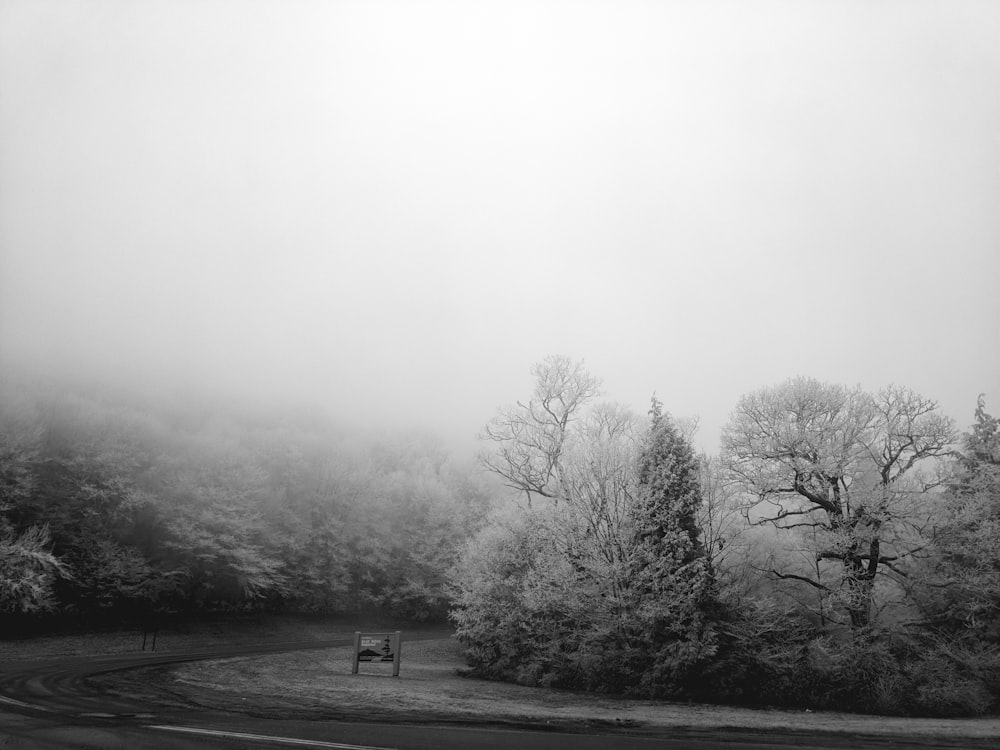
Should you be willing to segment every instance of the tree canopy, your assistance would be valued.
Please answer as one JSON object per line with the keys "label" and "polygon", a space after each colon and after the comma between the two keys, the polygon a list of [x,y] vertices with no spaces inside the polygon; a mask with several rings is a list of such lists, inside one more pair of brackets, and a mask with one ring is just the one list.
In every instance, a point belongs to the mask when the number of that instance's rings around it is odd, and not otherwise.
{"label": "tree canopy", "polygon": [[698,481],[699,467],[689,444],[656,401],[649,421],[614,403],[592,403],[599,382],[578,362],[552,356],[532,369],[537,381],[532,400],[500,411],[484,432],[489,448],[481,463],[513,489],[535,501],[496,520],[466,551],[455,573],[456,601],[452,616],[475,667],[484,674],[538,683],[633,691],[651,695],[681,694],[696,665],[709,658],[715,648],[707,604],[713,595],[711,573],[700,539],[696,519],[701,500]]}
{"label": "tree canopy", "polygon": [[0,611],[9,615],[74,614],[80,623],[144,619],[158,612],[191,615],[206,611],[276,610],[357,612],[375,609],[414,619],[444,618],[447,610],[446,573],[454,561],[462,539],[479,527],[494,490],[481,480],[472,463],[456,463],[431,436],[412,434],[377,438],[343,434],[331,420],[218,406],[194,413],[188,405],[138,399],[130,401],[105,394],[13,382],[0,392]]}
{"label": "tree canopy", "polygon": [[[776,577],[808,584],[823,594],[823,599],[843,607],[855,629],[869,626],[876,576],[899,571],[899,563],[925,547],[911,527],[920,505],[943,481],[933,462],[948,457],[955,438],[953,422],[938,412],[936,403],[902,387],[891,386],[874,394],[801,377],[743,396],[722,435],[723,453],[729,471],[746,489],[748,508],[756,523],[769,523],[786,530],[811,529],[816,562],[835,562],[840,572],[831,580],[798,572],[773,570]],[[926,465],[930,474],[917,471]]]}

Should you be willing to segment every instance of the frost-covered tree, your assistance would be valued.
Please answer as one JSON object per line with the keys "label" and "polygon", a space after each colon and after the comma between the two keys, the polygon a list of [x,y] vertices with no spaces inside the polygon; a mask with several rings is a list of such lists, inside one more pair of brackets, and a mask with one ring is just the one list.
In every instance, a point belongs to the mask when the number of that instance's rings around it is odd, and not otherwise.
{"label": "frost-covered tree", "polygon": [[729,479],[718,456],[699,455],[702,502],[698,515],[701,539],[721,597],[737,605],[761,582],[760,565],[753,560],[767,555],[767,545],[760,537],[761,530],[751,526],[743,511],[743,490]]}
{"label": "frost-covered tree", "polygon": [[936,403],[902,387],[890,386],[875,394],[797,377],[775,387],[760,390],[743,396],[723,433],[723,454],[730,474],[748,492],[747,513],[755,522],[799,533],[799,544],[811,545],[816,571],[772,570],[776,578],[805,584],[820,592],[824,600],[846,613],[853,629],[864,628],[871,623],[876,577],[902,576],[902,563],[927,547],[920,524],[928,517],[923,508],[943,479],[933,471],[936,461],[947,456],[954,438],[953,422],[938,412]]}
{"label": "frost-covered tree", "polygon": [[562,355],[554,355],[533,366],[531,371],[536,380],[532,399],[499,410],[497,415],[485,428],[482,437],[491,444],[491,449],[482,454],[481,461],[484,467],[501,478],[508,487],[524,493],[530,502],[533,495],[557,499],[563,495],[564,455],[567,439],[582,410],[600,391],[600,382],[586,371],[583,363]]}
{"label": "frost-covered tree", "polygon": [[496,487],[484,485],[475,467],[456,464],[441,446],[409,436],[388,435],[377,445],[370,436],[346,435],[328,418],[221,404],[161,401],[142,396],[0,379],[0,612],[30,614],[50,607],[56,613],[74,613],[93,623],[146,621],[164,614],[194,614],[200,610],[272,609],[341,612],[375,609],[401,617],[442,618],[447,610],[446,574],[461,544],[481,523]]}
{"label": "frost-covered tree", "polygon": [[[711,599],[711,573],[699,536],[699,466],[688,443],[676,426],[656,405],[650,424],[622,406],[604,403],[587,407],[587,401],[596,393],[597,381],[578,364],[556,356],[534,367],[537,381],[533,400],[502,411],[485,432],[493,447],[482,463],[515,490],[537,499],[494,522],[469,548],[455,572],[456,602],[452,615],[474,667],[489,676],[590,689],[638,691],[649,694],[677,694],[693,666],[712,652],[712,635],[701,611]],[[509,626],[513,615],[519,627]]]}
{"label": "frost-covered tree", "polygon": [[6,393],[0,393],[0,511],[0,613],[28,614],[50,610],[55,607],[54,584],[69,574],[66,566],[52,552],[52,541],[48,526],[43,523],[18,523],[20,519],[31,516],[29,507],[37,491],[40,462],[39,446],[42,428],[38,413],[27,400],[12,398]]}
{"label": "frost-covered tree", "polygon": [[46,611],[54,608],[53,585],[57,578],[67,576],[68,572],[65,567],[50,551],[51,544],[47,528],[34,526],[19,535],[0,525],[0,613],[15,613],[28,614]]}
{"label": "frost-covered tree", "polygon": [[667,694],[679,691],[693,668],[714,653],[715,636],[710,623],[714,598],[712,570],[699,534],[698,514],[702,503],[699,465],[690,445],[667,414],[663,414],[661,403],[654,397],[650,413],[651,421],[637,463],[635,500],[629,509],[633,536],[630,558],[630,580],[633,597],[633,634],[639,638],[648,663],[643,672],[642,687],[651,694]]}
{"label": "frost-covered tree", "polygon": [[931,623],[962,634],[993,642],[1000,641],[1000,421],[986,411],[985,397],[979,396],[972,431],[964,435],[953,484],[945,503],[945,512],[936,530],[933,549],[938,554],[912,573],[917,580],[919,600]]}
{"label": "frost-covered tree", "polygon": [[638,490],[633,509],[639,543],[660,558],[671,557],[681,566],[705,557],[705,551],[700,538],[701,531],[697,519],[702,502],[698,462],[688,441],[684,438],[668,415],[663,415],[661,402],[654,397],[652,402],[649,430],[638,461],[637,483]]}

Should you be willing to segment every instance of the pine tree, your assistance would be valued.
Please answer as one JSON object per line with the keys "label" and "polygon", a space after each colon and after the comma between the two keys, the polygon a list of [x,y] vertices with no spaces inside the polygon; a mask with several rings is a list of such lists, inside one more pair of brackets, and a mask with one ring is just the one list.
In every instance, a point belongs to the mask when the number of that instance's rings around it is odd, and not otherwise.
{"label": "pine tree", "polygon": [[639,459],[638,480],[639,487],[636,517],[638,541],[660,555],[674,558],[681,564],[687,564],[705,555],[697,522],[697,513],[702,501],[697,460],[691,447],[679,432],[669,416],[663,414],[661,403],[654,395],[650,412],[651,422],[645,447]]}
{"label": "pine tree", "polygon": [[961,492],[968,493],[991,489],[995,492],[996,487],[1000,486],[1000,419],[986,412],[985,395],[980,393],[975,412],[975,420],[971,433],[965,434],[962,456],[960,463]]}
{"label": "pine tree", "polygon": [[942,556],[933,560],[937,565],[927,573],[927,586],[921,604],[933,622],[954,632],[973,636],[983,642],[1000,643],[1000,420],[986,412],[985,399],[982,395],[978,399],[972,431],[965,434],[957,469],[957,478],[950,500],[946,505],[947,517],[937,528],[935,543]]}
{"label": "pine tree", "polygon": [[701,501],[698,465],[691,447],[654,396],[650,413],[651,421],[645,445],[639,457],[637,496],[633,511],[634,541],[632,560],[632,590],[636,616],[632,640],[637,669],[642,672],[640,688],[651,695],[673,695],[685,693],[697,666],[714,653],[716,637],[711,625],[714,600],[713,576],[697,524],[697,511]]}

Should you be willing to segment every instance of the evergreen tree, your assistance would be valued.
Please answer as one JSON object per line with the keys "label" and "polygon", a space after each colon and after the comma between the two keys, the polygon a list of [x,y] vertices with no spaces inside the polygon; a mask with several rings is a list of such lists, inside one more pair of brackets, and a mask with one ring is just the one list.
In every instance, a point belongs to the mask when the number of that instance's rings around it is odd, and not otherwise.
{"label": "evergreen tree", "polygon": [[946,517],[936,530],[935,547],[939,554],[931,557],[919,579],[925,586],[918,593],[918,601],[932,622],[953,632],[972,636],[983,642],[1000,642],[1000,420],[986,412],[985,399],[979,396],[972,431],[964,435],[956,481],[950,498],[945,507]]}
{"label": "evergreen tree", "polygon": [[975,422],[970,433],[965,435],[961,461],[961,482],[959,490],[965,494],[991,490],[995,493],[996,487],[1000,485],[1000,419],[986,412],[985,396],[980,394],[975,412]]}
{"label": "evergreen tree", "polygon": [[641,661],[635,666],[641,673],[640,688],[651,695],[673,695],[689,692],[691,679],[697,667],[714,654],[716,638],[711,622],[714,599],[713,575],[700,536],[696,515],[701,502],[698,464],[692,449],[654,396],[650,413],[651,421],[645,445],[639,457],[637,495],[633,510],[634,542],[631,563],[631,582],[635,611],[632,658]]}
{"label": "evergreen tree", "polygon": [[705,556],[697,520],[698,509],[702,503],[698,463],[693,451],[668,415],[663,415],[661,403],[654,395],[650,412],[651,422],[645,446],[639,458],[638,479],[638,500],[636,504],[637,541],[658,555],[671,557],[683,565]]}

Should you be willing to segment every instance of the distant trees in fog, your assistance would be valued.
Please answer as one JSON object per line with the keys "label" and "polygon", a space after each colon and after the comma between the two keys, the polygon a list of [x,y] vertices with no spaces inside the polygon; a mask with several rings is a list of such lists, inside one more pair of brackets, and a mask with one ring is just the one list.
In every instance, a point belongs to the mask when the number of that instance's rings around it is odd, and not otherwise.
{"label": "distant trees in fog", "polygon": [[414,435],[351,439],[321,420],[141,402],[126,406],[107,397],[8,384],[0,396],[0,614],[68,614],[108,621],[146,616],[157,611],[193,614],[207,610],[260,608],[334,612],[381,611],[417,619],[442,618],[447,610],[446,575],[460,543],[480,522],[492,498],[474,468],[457,464],[431,439]]}
{"label": "distant trees in fog", "polygon": [[474,672],[499,679],[655,696],[907,714],[964,715],[996,711],[1000,689],[1000,424],[980,397],[970,432],[961,435],[931,400],[897,385],[872,393],[801,377],[749,393],[737,402],[717,456],[695,456],[690,444],[691,425],[675,420],[655,397],[647,416],[600,398],[600,382],[578,362],[553,356],[535,366],[531,396],[499,411],[484,431],[481,465],[459,463],[430,438],[411,435],[347,436],[317,417],[133,400],[7,381],[0,393],[0,625],[53,613],[93,622],[149,621],[158,614],[259,609],[365,614],[376,611],[419,620],[451,617]]}

